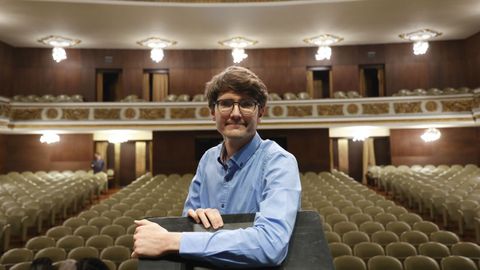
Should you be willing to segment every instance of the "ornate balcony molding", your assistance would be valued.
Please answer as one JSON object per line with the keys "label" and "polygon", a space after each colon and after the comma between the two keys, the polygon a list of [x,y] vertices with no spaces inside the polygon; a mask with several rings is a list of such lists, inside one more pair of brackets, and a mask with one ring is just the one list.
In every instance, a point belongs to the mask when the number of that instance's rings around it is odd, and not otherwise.
{"label": "ornate balcony molding", "polygon": [[[269,101],[260,128],[290,128],[327,127],[351,125],[376,125],[385,126],[408,125],[431,123],[442,123],[452,125],[476,126],[480,124],[480,88],[472,94],[468,94],[437,96],[418,96],[346,99],[297,100],[289,101]],[[68,129],[91,130],[115,128],[136,129],[175,130],[214,129],[214,125],[211,119],[210,111],[205,102],[111,102],[99,103],[95,102],[73,103],[27,103],[13,102],[8,99],[0,97],[0,125],[4,130],[59,129]]]}

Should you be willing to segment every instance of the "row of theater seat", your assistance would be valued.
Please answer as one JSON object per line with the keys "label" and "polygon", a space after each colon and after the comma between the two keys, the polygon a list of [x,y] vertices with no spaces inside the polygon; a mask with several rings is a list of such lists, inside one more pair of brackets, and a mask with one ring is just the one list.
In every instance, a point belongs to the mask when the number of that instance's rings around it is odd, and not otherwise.
{"label": "row of theater seat", "polygon": [[425,168],[401,166],[374,167],[370,168],[370,174],[375,176],[378,187],[391,194],[397,200],[405,203],[411,207],[417,208],[420,213],[429,213],[432,219],[442,219],[444,227],[453,225],[458,226],[458,232],[463,235],[466,230],[471,230],[475,229],[476,233],[477,241],[480,241],[480,169],[477,165],[469,164],[465,166],[455,165],[450,167],[443,165],[437,167],[433,166],[425,166]]}
{"label": "row of theater seat", "polygon": [[467,87],[454,88],[450,87],[447,87],[443,89],[433,88],[425,89],[419,88],[411,90],[407,89],[402,89],[393,94],[393,96],[416,96],[437,95],[445,95],[466,94],[471,93],[474,91],[473,90]]}
{"label": "row of theater seat", "polygon": [[83,102],[84,100],[83,96],[81,95],[60,95],[56,96],[47,94],[48,95],[39,96],[35,95],[31,94],[33,95],[16,95],[12,98],[14,102],[67,102]]}
{"label": "row of theater seat", "polygon": [[[32,238],[26,244],[24,249],[12,249],[5,254],[7,258],[0,257],[0,264],[24,263],[22,260],[30,260],[39,256],[45,256],[60,264],[64,260],[69,258],[78,259],[83,256],[97,257],[114,263],[114,269],[122,269],[123,264],[130,261],[130,256],[133,246],[133,234],[136,227],[133,220],[151,216],[180,216],[188,189],[193,174],[182,175],[173,174],[171,175],[158,175],[154,177],[147,175],[138,178],[129,185],[107,199],[100,202],[81,212],[76,216],[66,219],[63,224],[49,228],[45,235]],[[19,258],[19,254],[25,253],[26,249],[34,255],[28,259],[7,259],[10,258]]]}
{"label": "row of theater seat", "polygon": [[101,190],[106,186],[106,177],[99,175],[95,175],[89,174],[84,171],[79,171],[75,172],[67,171],[61,173],[55,171],[48,173],[40,171],[35,173],[29,172],[17,173],[19,172],[11,172],[6,175],[0,175],[0,225],[2,229],[1,237],[2,243],[1,249],[4,250],[8,249],[11,236],[26,240],[28,230],[33,227],[38,232],[42,231],[43,226],[52,226],[57,219],[65,218],[69,214],[78,212],[82,206],[88,202],[92,202],[94,194],[98,195]]}
{"label": "row of theater seat", "polygon": [[[420,215],[413,213],[360,184],[341,172],[334,171],[333,173],[323,173],[317,174],[310,172],[302,175],[302,204],[304,208],[318,210],[324,222],[323,227],[337,269],[367,269],[367,264],[372,269],[391,269],[389,268],[378,268],[376,261],[388,261],[387,264],[395,264],[400,267],[392,269],[403,269],[406,260],[405,269],[424,269],[422,268],[410,268],[411,260],[433,261],[434,269],[439,269],[443,259],[447,262],[454,259],[445,259],[454,256],[461,256],[463,260],[470,262],[480,260],[480,248],[476,243],[468,242],[461,242],[458,236],[453,232],[440,230],[435,223],[424,220]],[[430,259],[415,259],[424,256]],[[346,261],[354,263],[354,268]],[[407,260],[409,256],[414,256]]]}

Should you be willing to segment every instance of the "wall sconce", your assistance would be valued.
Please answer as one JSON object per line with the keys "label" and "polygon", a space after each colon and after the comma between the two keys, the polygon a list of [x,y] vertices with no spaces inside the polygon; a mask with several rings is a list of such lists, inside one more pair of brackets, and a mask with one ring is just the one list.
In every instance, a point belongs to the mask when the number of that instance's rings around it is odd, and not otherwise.
{"label": "wall sconce", "polygon": [[242,37],[235,37],[230,39],[219,41],[219,44],[229,47],[233,49],[232,52],[233,62],[235,63],[239,63],[248,57],[248,54],[245,53],[245,49],[247,46],[251,46],[259,42]]}
{"label": "wall sconce", "polygon": [[136,43],[142,46],[152,48],[150,55],[151,59],[155,62],[158,63],[163,60],[164,56],[164,54],[163,49],[169,46],[175,45],[178,42],[164,39],[156,37],[151,37],[144,40],[139,41]]}
{"label": "wall sconce", "polygon": [[426,142],[432,142],[437,140],[441,137],[441,133],[438,129],[434,128],[430,128],[426,130],[424,134],[421,135],[421,139],[425,141]]}
{"label": "wall sconce", "polygon": [[68,47],[70,47],[79,44],[81,41],[77,39],[73,39],[59,36],[52,35],[41,39],[37,41],[39,42],[50,46],[53,46],[52,55],[53,59],[58,63],[68,58],[65,49],[63,48]]}
{"label": "wall sconce", "polygon": [[413,41],[413,51],[414,55],[421,55],[426,53],[429,47],[429,44],[427,40],[441,35],[442,33],[438,32],[434,30],[426,29],[422,29],[409,33],[400,34],[399,37],[406,40]]}
{"label": "wall sconce", "polygon": [[319,47],[315,56],[315,57],[317,61],[326,60],[330,60],[332,52],[331,49],[330,45],[337,43],[343,40],[343,38],[336,36],[328,34],[323,34],[318,36],[310,38],[304,39],[304,43],[305,42],[309,44],[313,44],[319,46]]}

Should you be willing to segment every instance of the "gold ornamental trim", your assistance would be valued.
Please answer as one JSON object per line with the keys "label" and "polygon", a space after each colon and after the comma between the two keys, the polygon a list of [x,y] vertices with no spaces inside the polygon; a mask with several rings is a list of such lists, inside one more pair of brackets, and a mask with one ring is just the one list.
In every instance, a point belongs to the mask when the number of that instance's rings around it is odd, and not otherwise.
{"label": "gold ornamental trim", "polygon": [[394,109],[395,113],[420,113],[421,111],[421,102],[406,102],[404,103],[394,103]]}
{"label": "gold ornamental trim", "polygon": [[210,108],[206,107],[201,107],[203,108],[200,108],[199,112],[199,116],[203,118],[209,117],[210,115]]}
{"label": "gold ornamental trim", "polygon": [[49,119],[56,119],[59,115],[59,113],[57,109],[50,108],[48,109],[47,109],[46,113],[46,117]]}
{"label": "gold ornamental trim", "polygon": [[87,109],[63,109],[62,118],[62,119],[67,120],[87,120],[89,115],[89,110]]}
{"label": "gold ornamental trim", "polygon": [[347,112],[350,114],[358,114],[359,112],[359,108],[357,104],[349,104],[347,107]]}
{"label": "gold ornamental trim", "polygon": [[344,115],[343,110],[343,105],[318,105],[317,107],[318,115],[323,116],[335,116]]}
{"label": "gold ornamental trim", "polygon": [[425,105],[425,109],[429,112],[433,112],[438,110],[438,106],[437,102],[431,101],[427,101]]}
{"label": "gold ornamental trim", "polygon": [[94,112],[94,119],[109,120],[119,120],[120,118],[120,109],[95,109]]}
{"label": "gold ornamental trim", "polygon": [[14,109],[12,115],[12,119],[15,120],[25,121],[28,120],[39,120],[41,119],[41,115],[42,109]]}
{"label": "gold ornamental trim", "polygon": [[136,112],[133,108],[127,108],[124,112],[124,117],[128,119],[132,119],[135,118],[137,113]]}
{"label": "gold ornamental trim", "polygon": [[475,95],[472,103],[472,108],[480,108],[480,93],[477,95]]}
{"label": "gold ornamental trim", "polygon": [[284,108],[281,106],[274,106],[271,111],[272,111],[273,116],[277,117],[281,117],[284,113]]}
{"label": "gold ornamental trim", "polygon": [[472,109],[472,105],[473,105],[471,100],[460,100],[462,101],[457,100],[455,101],[440,101],[442,102],[443,112],[462,112],[469,111],[469,113]]}
{"label": "gold ornamental trim", "polygon": [[313,114],[312,106],[287,106],[287,116],[290,117],[303,117],[312,116]]}
{"label": "gold ornamental trim", "polygon": [[173,119],[195,119],[195,108],[174,108],[170,109],[170,117]]}
{"label": "gold ornamental trim", "polygon": [[3,105],[0,105],[0,117],[2,117],[9,118],[10,110],[10,106],[5,104],[1,104]]}
{"label": "gold ornamental trim", "polygon": [[140,109],[140,119],[149,120],[158,120],[163,119],[165,118],[166,110],[163,108],[156,108],[154,109]]}
{"label": "gold ornamental trim", "polygon": [[389,104],[387,103],[374,103],[370,104],[362,104],[363,114],[376,114],[374,115],[383,114],[388,114],[389,112]]}

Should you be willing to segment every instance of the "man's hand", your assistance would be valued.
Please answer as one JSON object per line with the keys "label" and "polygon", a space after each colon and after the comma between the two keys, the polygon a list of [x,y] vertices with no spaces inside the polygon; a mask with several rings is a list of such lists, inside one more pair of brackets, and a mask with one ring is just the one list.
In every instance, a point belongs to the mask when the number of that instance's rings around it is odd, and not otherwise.
{"label": "man's hand", "polygon": [[216,209],[209,208],[205,209],[201,208],[199,208],[195,210],[191,209],[188,210],[188,216],[192,217],[197,223],[202,223],[205,228],[207,229],[211,227],[213,227],[213,229],[217,229],[221,227],[223,227],[224,223],[219,211]]}
{"label": "man's hand", "polygon": [[142,220],[135,220],[135,224],[137,225],[133,238],[134,240],[133,251],[130,257],[136,258],[143,256],[151,257],[163,255],[167,253],[174,252],[178,252],[180,246],[180,242],[181,234],[179,233],[168,232],[168,231],[156,223],[144,219]]}

